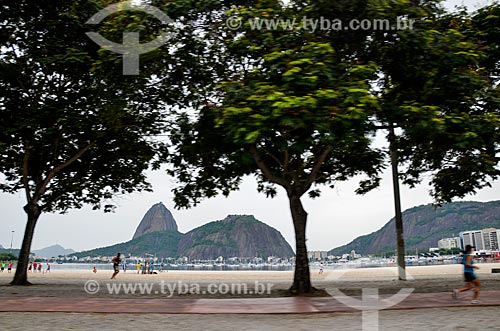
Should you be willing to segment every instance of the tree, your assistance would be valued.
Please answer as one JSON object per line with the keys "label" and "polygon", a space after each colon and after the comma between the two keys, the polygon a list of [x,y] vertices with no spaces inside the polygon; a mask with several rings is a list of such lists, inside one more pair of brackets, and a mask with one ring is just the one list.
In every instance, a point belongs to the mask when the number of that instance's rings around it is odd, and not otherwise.
{"label": "tree", "polygon": [[[234,60],[229,79],[221,83],[220,92],[222,96],[218,104],[206,106],[193,122],[186,114],[176,121],[178,130],[170,136],[175,149],[168,158],[174,164],[170,174],[176,176],[182,185],[175,190],[177,206],[189,206],[198,202],[200,198],[214,196],[220,190],[224,195],[237,188],[243,175],[257,176],[259,190],[272,197],[277,193],[275,185],[284,188],[288,198],[296,237],[296,264],[292,292],[298,294],[314,292],[310,280],[305,234],[307,217],[300,198],[309,191],[311,198],[319,195],[319,189],[310,190],[315,185],[332,185],[360,174],[368,174],[368,179],[362,182],[361,191],[377,185],[382,156],[378,150],[372,148],[369,136],[376,128],[369,122],[369,117],[378,106],[375,98],[370,95],[369,81],[374,79],[376,68],[374,64],[361,65],[337,54],[331,44],[316,41],[314,36],[306,31],[290,32],[285,30],[267,31],[253,31],[247,20],[244,31],[233,32],[226,47]],[[243,7],[228,14],[247,18],[283,17],[289,14],[273,1],[262,1],[253,8]]]}
{"label": "tree", "polygon": [[[487,185],[498,176],[498,161],[496,143],[498,139],[498,90],[493,80],[498,61],[498,53],[495,40],[497,35],[498,5],[484,8],[471,16],[465,11],[448,15],[435,0],[409,1],[336,2],[334,6],[325,1],[306,2],[303,8],[313,17],[331,19],[340,17],[376,19],[386,19],[393,24],[399,21],[405,29],[376,29],[347,31],[348,39],[344,39],[346,33],[324,32],[324,38],[342,47],[341,51],[357,56],[361,63],[372,61],[378,64],[378,79],[374,83],[381,106],[373,119],[379,128],[387,132],[394,175],[399,270],[404,272],[404,246],[402,220],[399,206],[398,181],[400,175],[410,187],[420,182],[424,174],[431,177],[431,193],[438,204],[451,201],[455,197],[462,197]],[[398,165],[404,165],[405,169],[398,175]]]}
{"label": "tree", "polygon": [[[0,87],[0,171],[3,176],[0,190],[11,193],[24,190],[27,203],[24,208],[27,215],[27,222],[16,271],[12,285],[29,285],[26,272],[31,244],[37,222],[43,212],[63,212],[89,204],[96,210],[114,195],[149,189],[144,173],[154,156],[154,142],[150,137],[159,132],[156,126],[159,114],[155,111],[145,111],[148,107],[147,99],[138,101],[148,80],[147,75],[127,78],[121,75],[121,65],[114,56],[109,60],[104,52],[84,35],[90,28],[84,23],[102,8],[101,1],[2,1],[0,17],[1,26]],[[111,211],[114,205],[104,204],[104,211]]]}

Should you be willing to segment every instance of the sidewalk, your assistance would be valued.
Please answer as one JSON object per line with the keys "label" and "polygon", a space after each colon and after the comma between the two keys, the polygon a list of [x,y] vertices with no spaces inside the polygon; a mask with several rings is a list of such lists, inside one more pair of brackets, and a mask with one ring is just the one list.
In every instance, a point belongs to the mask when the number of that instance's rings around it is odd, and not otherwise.
{"label": "sidewalk", "polygon": [[[145,299],[138,298],[124,299],[77,297],[33,297],[2,297],[0,301],[0,312],[55,312],[78,313],[121,313],[148,314],[152,313],[169,314],[293,314],[316,313],[353,312],[357,309],[346,306],[333,297],[327,298],[290,297],[276,298],[222,299]],[[432,293],[412,293],[401,302],[386,309],[391,310],[428,308],[486,306],[500,306],[500,291],[482,291],[480,295],[481,304],[470,304],[471,292],[461,295],[458,300],[452,300],[450,292]],[[380,300],[389,299],[392,295],[380,295]],[[352,297],[352,299],[362,299],[359,297]]]}

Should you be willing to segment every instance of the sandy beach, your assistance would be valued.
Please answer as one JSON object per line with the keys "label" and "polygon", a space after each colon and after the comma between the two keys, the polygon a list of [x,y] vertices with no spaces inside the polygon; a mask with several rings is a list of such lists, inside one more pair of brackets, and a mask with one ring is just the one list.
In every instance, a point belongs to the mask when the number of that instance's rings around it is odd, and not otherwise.
{"label": "sandy beach", "polygon": [[[275,297],[284,296],[283,292],[291,286],[293,278],[293,271],[170,271],[147,275],[139,274],[135,271],[120,272],[115,280],[110,280],[111,271],[107,270],[94,273],[90,270],[60,270],[47,273],[30,273],[28,277],[34,286],[24,287],[7,286],[13,275],[5,272],[0,274],[0,296],[64,296],[123,297],[157,297],[164,294],[168,289],[168,296],[174,298],[179,297],[208,298],[261,297]],[[378,288],[381,294],[395,293],[402,288],[411,288],[420,293],[446,292],[463,285],[462,265],[411,266],[407,268],[407,281],[398,281],[396,267],[327,270],[321,275],[316,271],[311,272],[313,286],[324,289],[333,296],[338,289],[347,295],[360,295],[362,288]],[[479,265],[477,273],[481,280],[483,289],[500,290],[500,274],[491,273],[491,268],[500,268],[500,263],[484,263]],[[139,289],[133,293],[109,293],[109,284],[147,284],[152,286],[150,293],[139,293]],[[267,286],[271,290],[264,293],[235,293],[226,289],[239,284],[246,284],[250,290],[257,286]],[[89,280],[100,285],[99,291],[87,293],[85,285]],[[174,286],[187,286],[196,290],[185,294],[181,291],[174,291]],[[223,291],[207,291],[210,285],[214,288],[220,285]]]}

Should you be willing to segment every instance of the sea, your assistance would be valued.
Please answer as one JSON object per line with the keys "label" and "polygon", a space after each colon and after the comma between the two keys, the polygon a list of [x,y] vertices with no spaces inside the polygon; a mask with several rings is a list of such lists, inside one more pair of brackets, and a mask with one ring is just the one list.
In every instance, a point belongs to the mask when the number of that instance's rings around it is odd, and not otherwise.
{"label": "sea", "polygon": [[[157,271],[162,270],[203,271],[294,271],[294,264],[289,263],[235,264],[199,264],[193,263],[175,264],[166,263],[162,264],[154,264],[153,270]],[[317,270],[321,267],[325,270],[327,270],[387,267],[396,267],[396,261],[388,259],[359,259],[342,263],[325,263],[321,266],[319,262],[311,262],[309,266],[311,270]],[[94,266],[101,270],[113,270],[112,263],[71,263],[67,262],[62,264],[56,263],[51,264],[52,270],[92,270]],[[456,260],[438,261],[424,261],[407,261],[406,265],[432,265],[453,264],[458,262]],[[136,270],[136,264],[132,262],[119,265],[122,270]]]}

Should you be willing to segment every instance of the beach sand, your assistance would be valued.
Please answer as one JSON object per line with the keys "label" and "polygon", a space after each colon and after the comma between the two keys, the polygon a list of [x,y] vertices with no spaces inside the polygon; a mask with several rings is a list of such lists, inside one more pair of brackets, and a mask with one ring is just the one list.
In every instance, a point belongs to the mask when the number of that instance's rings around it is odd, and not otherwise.
{"label": "beach sand", "polygon": [[[30,273],[28,277],[33,286],[25,287],[17,287],[7,286],[14,274],[0,273],[0,296],[60,296],[125,297],[149,297],[154,298],[166,293],[161,289],[174,289],[174,286],[187,286],[196,290],[189,293],[185,291],[168,291],[168,297],[197,298],[271,297],[283,296],[285,291],[292,285],[293,271],[171,271],[148,275],[139,274],[135,271],[120,272],[115,280],[110,280],[111,270],[99,271],[93,274],[90,267],[88,271],[76,270],[53,271],[49,273]],[[396,267],[331,270],[327,269],[321,276],[316,269],[310,272],[313,286],[324,289],[333,296],[338,289],[347,295],[360,295],[362,288],[378,288],[381,294],[395,293],[402,288],[414,288],[415,292],[425,293],[434,292],[446,292],[463,285],[462,265],[437,265],[433,266],[407,266],[407,281],[399,281]],[[480,269],[476,271],[481,280],[483,289],[500,290],[500,274],[491,274],[491,268],[500,268],[500,263],[478,264]],[[152,286],[151,293],[109,293],[109,284],[147,284]],[[267,286],[271,292],[255,294],[226,292],[227,288],[244,283],[251,290],[257,286]],[[84,286],[87,281],[96,281],[100,286],[99,292],[90,294],[86,293]],[[205,291],[210,286],[215,288],[221,284],[224,291]]]}

